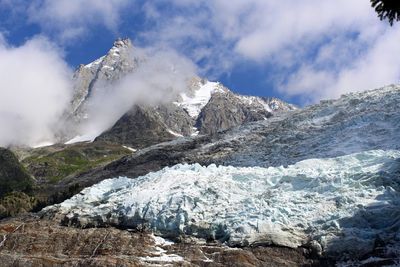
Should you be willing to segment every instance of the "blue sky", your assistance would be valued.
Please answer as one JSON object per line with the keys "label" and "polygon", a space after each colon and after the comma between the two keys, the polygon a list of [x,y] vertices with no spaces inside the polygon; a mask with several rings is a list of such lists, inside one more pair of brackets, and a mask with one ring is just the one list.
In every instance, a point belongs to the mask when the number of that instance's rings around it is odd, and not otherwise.
{"label": "blue sky", "polygon": [[397,44],[400,39],[400,31],[398,25],[391,27],[385,22],[380,22],[367,0],[329,0],[323,1],[301,0],[248,0],[218,0],[214,1],[176,0],[167,1],[91,0],[0,0],[0,30],[6,46],[18,48],[35,38],[43,38],[55,48],[51,52],[58,53],[71,69],[82,63],[87,63],[105,54],[117,37],[130,37],[136,46],[175,50],[183,57],[190,59],[198,68],[199,74],[212,80],[218,80],[236,92],[262,96],[275,96],[302,106],[326,98],[334,98],[351,91],[370,89],[400,81],[400,48]]}

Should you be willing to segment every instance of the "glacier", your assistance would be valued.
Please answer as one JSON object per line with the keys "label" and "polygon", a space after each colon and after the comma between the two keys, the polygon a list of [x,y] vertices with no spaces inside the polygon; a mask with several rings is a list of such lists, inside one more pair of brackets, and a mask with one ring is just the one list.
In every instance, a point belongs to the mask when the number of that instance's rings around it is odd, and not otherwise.
{"label": "glacier", "polygon": [[180,164],[133,179],[122,177],[104,180],[61,203],[44,209],[43,213],[52,214],[64,224],[85,227],[105,226],[110,225],[124,228],[145,229],[165,238],[178,239],[183,236],[189,236],[224,242],[229,246],[274,245],[293,247],[308,246],[319,254],[334,255],[361,255],[372,250],[376,239],[400,243],[400,150],[370,150],[338,157],[306,159],[288,166],[268,167],[242,167],[190,164]]}
{"label": "glacier", "polygon": [[369,150],[384,149],[382,150],[395,149],[400,150],[399,134],[400,130],[400,85],[391,85],[384,87],[367,91],[346,94],[335,100],[324,100],[318,104],[289,112],[278,114],[266,120],[244,125],[226,133],[215,146],[232,147],[233,152],[220,160],[212,162],[226,165],[232,165],[240,167],[258,166],[267,167],[293,164],[302,160],[314,158],[331,158]]}

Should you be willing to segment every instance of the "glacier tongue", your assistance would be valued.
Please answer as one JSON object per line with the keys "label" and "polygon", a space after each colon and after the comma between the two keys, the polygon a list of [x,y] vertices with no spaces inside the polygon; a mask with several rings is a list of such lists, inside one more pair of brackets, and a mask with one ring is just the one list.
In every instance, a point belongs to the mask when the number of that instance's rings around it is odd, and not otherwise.
{"label": "glacier tongue", "polygon": [[399,177],[393,174],[399,170],[400,150],[373,150],[334,158],[318,159],[308,159],[286,167],[235,167],[188,165],[181,164],[134,179],[123,177],[105,180],[98,184],[85,189],[80,193],[62,203],[45,209],[44,212],[53,212],[67,224],[86,226],[117,225],[121,227],[147,228],[162,236],[172,238],[185,234],[202,238],[223,240],[230,245],[272,244],[291,247],[310,244],[319,251],[331,253],[363,253],[373,248],[376,237],[393,239],[396,234],[396,217],[400,216]]}

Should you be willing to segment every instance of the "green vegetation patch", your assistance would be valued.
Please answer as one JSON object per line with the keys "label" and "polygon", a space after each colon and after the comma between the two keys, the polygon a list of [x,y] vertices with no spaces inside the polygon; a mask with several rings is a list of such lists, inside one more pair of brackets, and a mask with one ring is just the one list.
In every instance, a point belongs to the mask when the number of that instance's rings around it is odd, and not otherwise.
{"label": "green vegetation patch", "polygon": [[12,192],[0,199],[0,219],[3,218],[10,216],[14,216],[18,214],[27,212],[32,210],[37,204],[37,200],[33,197],[26,194],[22,192]]}
{"label": "green vegetation patch", "polygon": [[16,156],[8,149],[0,148],[0,198],[9,193],[14,191],[18,191],[29,192],[32,190],[34,181],[24,168],[19,162]]}
{"label": "green vegetation patch", "polygon": [[54,147],[44,148],[32,152],[30,156],[26,157],[22,162],[29,172],[40,182],[48,182],[55,183],[68,176],[78,174],[109,163],[133,152],[119,145],[102,142],[95,142],[93,143],[82,143],[65,146],[63,145],[56,149]]}

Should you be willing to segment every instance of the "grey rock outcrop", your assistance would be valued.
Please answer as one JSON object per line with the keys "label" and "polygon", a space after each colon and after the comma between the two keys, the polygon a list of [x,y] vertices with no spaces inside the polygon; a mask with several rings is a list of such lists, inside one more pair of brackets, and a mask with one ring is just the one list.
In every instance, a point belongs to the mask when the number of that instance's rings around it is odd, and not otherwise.
{"label": "grey rock outcrop", "polygon": [[96,138],[95,140],[119,143],[137,148],[141,148],[174,139],[176,136],[173,131],[182,132],[189,134],[191,130],[190,128],[191,122],[190,117],[181,110],[172,105],[169,106],[149,107],[136,106],[118,120],[113,127]]}
{"label": "grey rock outcrop", "polygon": [[292,105],[288,104],[278,99],[272,99],[249,96],[238,95],[228,90],[221,92],[217,92],[212,95],[209,101],[202,110],[197,120],[196,126],[201,134],[214,134],[220,131],[226,130],[244,123],[262,120],[266,120],[272,116],[274,112],[292,110],[296,108]]}

